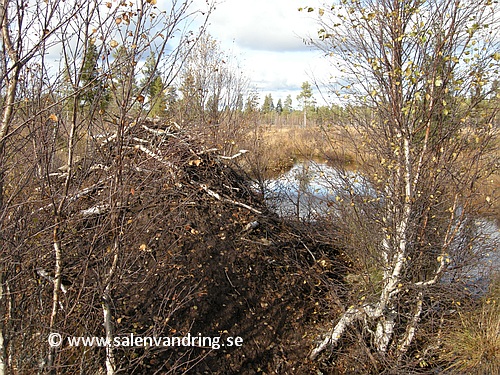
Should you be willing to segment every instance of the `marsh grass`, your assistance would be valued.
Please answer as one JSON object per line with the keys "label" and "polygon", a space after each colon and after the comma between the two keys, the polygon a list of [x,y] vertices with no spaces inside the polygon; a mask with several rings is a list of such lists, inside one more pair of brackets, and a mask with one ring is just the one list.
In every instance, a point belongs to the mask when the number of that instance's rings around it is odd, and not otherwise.
{"label": "marsh grass", "polygon": [[489,293],[481,299],[477,307],[463,312],[459,312],[457,320],[453,324],[451,328],[444,337],[443,344],[443,353],[441,357],[448,364],[447,373],[460,374],[472,374],[477,375],[500,374],[500,274],[497,274],[495,280],[492,284]]}
{"label": "marsh grass", "polygon": [[356,169],[357,159],[354,150],[347,146],[348,143],[342,140],[340,134],[334,131],[328,133],[317,127],[310,127],[306,128],[294,127],[262,126],[247,133],[239,143],[239,147],[252,151],[240,164],[252,177],[274,178],[287,171],[296,163],[300,161],[311,160],[322,163]]}

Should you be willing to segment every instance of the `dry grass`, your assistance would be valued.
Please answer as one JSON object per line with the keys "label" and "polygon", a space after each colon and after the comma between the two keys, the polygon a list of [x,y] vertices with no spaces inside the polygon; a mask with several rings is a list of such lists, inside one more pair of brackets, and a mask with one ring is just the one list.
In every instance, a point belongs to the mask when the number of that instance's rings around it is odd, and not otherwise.
{"label": "dry grass", "polygon": [[500,276],[497,276],[489,294],[481,300],[479,307],[470,311],[460,313],[457,321],[445,336],[443,341],[444,345],[444,351],[442,357],[449,365],[447,370],[451,373],[486,375],[487,374],[500,374]]}
{"label": "dry grass", "polygon": [[355,152],[347,147],[347,142],[341,141],[339,133],[333,131],[327,135],[317,127],[302,128],[295,127],[262,126],[245,135],[245,139],[239,143],[239,147],[251,150],[251,156],[242,164],[252,175],[256,174],[252,168],[259,167],[259,172],[266,178],[272,178],[291,168],[298,160],[313,160],[320,162],[339,165],[354,168],[356,164]]}
{"label": "dry grass", "polygon": [[[361,150],[355,148],[363,142],[362,136],[353,131],[349,133],[356,139],[348,139],[345,131],[334,128],[328,129],[328,133],[316,127],[302,128],[298,127],[274,126],[261,125],[245,134],[242,140],[238,143],[238,147],[251,150],[245,159],[241,161],[242,167],[254,177],[258,176],[265,179],[275,177],[291,168],[297,161],[306,160],[313,160],[350,169],[362,169],[362,157],[368,164],[376,162],[368,160],[366,154],[360,156]],[[483,179],[479,184],[480,188],[474,204],[481,216],[495,220],[500,223],[500,173],[498,172]],[[491,152],[498,155],[488,159],[493,160],[498,159],[500,152],[500,140],[495,139]]]}

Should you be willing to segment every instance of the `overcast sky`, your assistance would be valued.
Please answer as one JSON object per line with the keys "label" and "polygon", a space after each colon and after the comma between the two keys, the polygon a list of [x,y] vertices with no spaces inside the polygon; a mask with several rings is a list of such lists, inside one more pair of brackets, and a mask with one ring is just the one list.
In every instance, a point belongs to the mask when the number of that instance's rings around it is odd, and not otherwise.
{"label": "overcast sky", "polygon": [[[283,101],[289,93],[291,94],[294,106],[297,105],[297,96],[300,92],[302,83],[308,80],[312,85],[315,77],[321,80],[327,79],[331,70],[319,51],[305,45],[303,39],[309,36],[317,35],[318,26],[313,17],[316,13],[298,12],[299,7],[320,5],[321,0],[222,0],[209,20],[210,24],[208,30],[211,35],[220,42],[223,49],[234,54],[243,67],[245,73],[259,93],[262,100],[268,93],[272,94],[275,105],[280,97]],[[314,95],[319,104],[324,104],[318,91],[314,89]]]}

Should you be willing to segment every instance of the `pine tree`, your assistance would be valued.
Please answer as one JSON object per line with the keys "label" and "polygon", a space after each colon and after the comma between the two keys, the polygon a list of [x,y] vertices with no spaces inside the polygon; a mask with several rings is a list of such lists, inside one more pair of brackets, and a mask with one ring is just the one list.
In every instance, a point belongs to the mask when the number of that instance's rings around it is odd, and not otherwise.
{"label": "pine tree", "polygon": [[265,96],[264,102],[262,106],[262,112],[265,113],[269,113],[273,111],[274,110],[274,106],[273,99],[271,94],[269,94]]}
{"label": "pine tree", "polygon": [[165,85],[157,67],[157,58],[154,51],[147,59],[143,69],[144,78],[141,81],[141,86],[144,87],[149,101],[149,112],[150,116],[161,116],[165,115],[168,102]]}
{"label": "pine tree", "polygon": [[283,113],[283,108],[282,101],[283,100],[279,99],[276,105],[275,109],[278,114],[281,115],[282,111]]}
{"label": "pine tree", "polygon": [[304,81],[302,85],[302,89],[301,93],[297,96],[297,100],[302,104],[303,115],[304,117],[303,126],[306,127],[307,125],[307,113],[313,103],[313,97],[312,90],[311,86],[308,81]]}
{"label": "pine tree", "polygon": [[292,100],[291,95],[288,95],[285,100],[284,102],[284,106],[283,108],[286,113],[291,113],[293,110],[292,104]]}

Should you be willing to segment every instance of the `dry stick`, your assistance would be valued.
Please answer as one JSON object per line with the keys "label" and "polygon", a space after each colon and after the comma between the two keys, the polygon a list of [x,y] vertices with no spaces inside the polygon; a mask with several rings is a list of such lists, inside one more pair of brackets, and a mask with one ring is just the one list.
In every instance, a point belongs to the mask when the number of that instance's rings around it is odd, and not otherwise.
{"label": "dry stick", "polygon": [[6,368],[6,354],[5,341],[3,333],[4,326],[3,325],[4,315],[5,317],[3,305],[5,297],[5,293],[3,287],[4,280],[3,279],[3,269],[0,273],[0,308],[2,308],[2,325],[0,328],[0,374],[5,374]]}
{"label": "dry stick", "polygon": [[208,188],[205,184],[201,184],[194,181],[191,181],[191,183],[199,186],[209,195],[220,201],[224,201],[235,205],[246,209],[257,214],[261,215],[262,213],[261,211],[254,208],[248,205],[228,198],[222,197],[217,193]]}
{"label": "dry stick", "polygon": [[241,295],[232,282],[229,277],[227,271],[226,267],[224,270],[225,274],[225,275],[231,286],[235,291],[237,294],[241,296]]}

